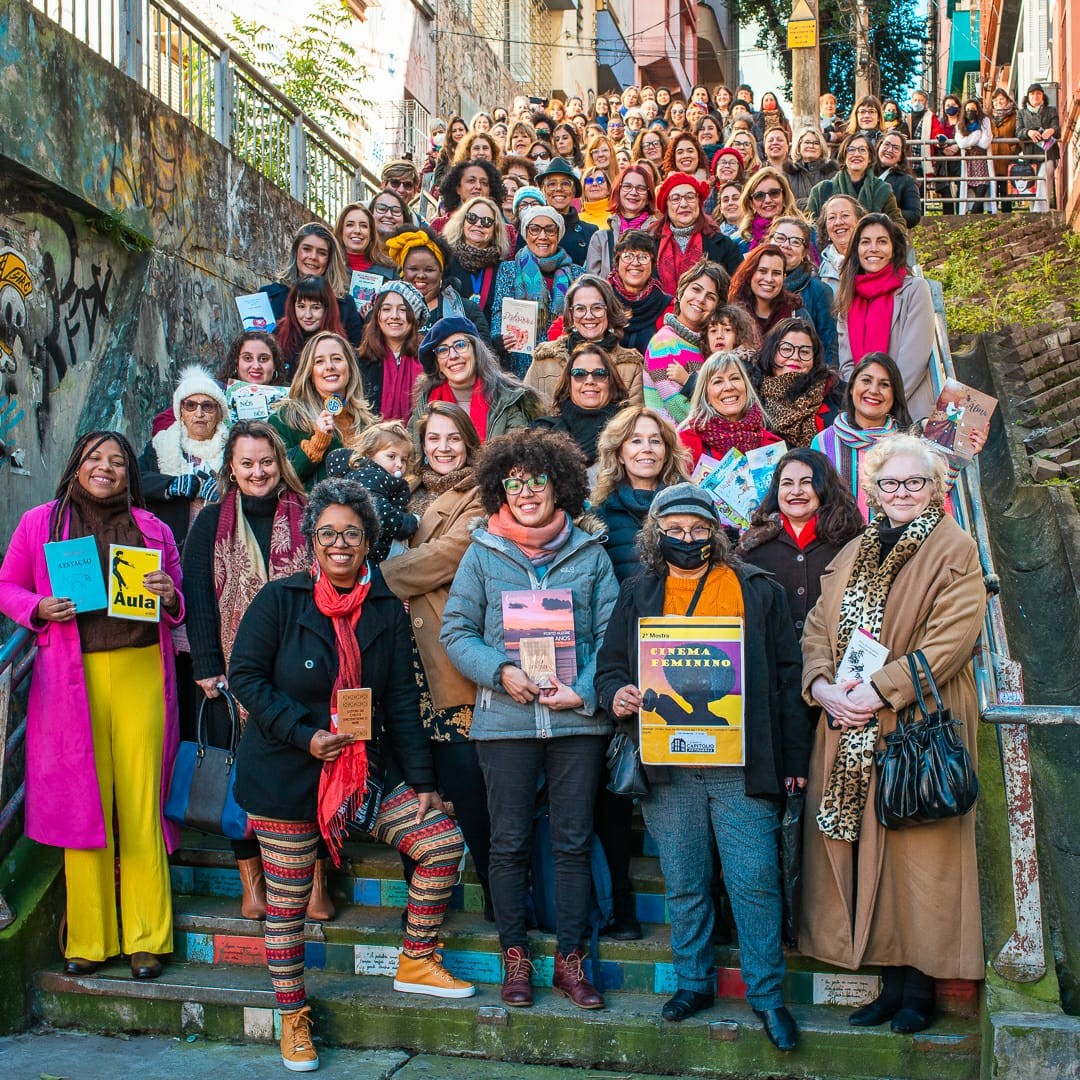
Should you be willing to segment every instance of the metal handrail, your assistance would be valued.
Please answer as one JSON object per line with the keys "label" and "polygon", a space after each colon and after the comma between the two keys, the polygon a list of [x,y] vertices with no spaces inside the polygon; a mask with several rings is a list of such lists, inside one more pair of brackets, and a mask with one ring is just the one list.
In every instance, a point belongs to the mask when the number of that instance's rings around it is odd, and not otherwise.
{"label": "metal handrail", "polygon": [[[942,206],[966,203],[989,203],[1006,202],[1018,204],[1034,204],[1038,200],[1037,177],[1031,177],[1032,191],[1004,194],[998,192],[997,185],[1008,181],[1008,177],[994,173],[993,162],[1013,163],[1021,158],[1036,169],[1046,160],[1046,154],[1021,152],[1026,141],[1013,137],[993,138],[993,143],[1009,143],[1016,146],[1016,151],[1007,153],[973,153],[963,149],[959,155],[948,157],[930,151],[940,150],[937,140],[908,140],[907,145],[908,162],[913,166],[924,165],[930,170],[924,173],[914,168],[913,174],[924,209],[935,204]],[[958,186],[956,195],[947,195],[940,189],[947,184],[971,183],[973,179],[963,175],[965,164],[980,160],[987,164],[988,177],[975,178],[973,182],[989,184],[987,195],[974,197],[969,191],[962,200]],[[933,172],[935,165],[942,162],[954,162],[961,167],[961,175],[950,176]]]}
{"label": "metal handrail", "polygon": [[347,202],[369,199],[380,190],[379,180],[362,162],[247,61],[236,55],[230,45],[183,5],[170,0],[36,0],[28,2],[168,106],[191,121],[314,212],[331,222]]}

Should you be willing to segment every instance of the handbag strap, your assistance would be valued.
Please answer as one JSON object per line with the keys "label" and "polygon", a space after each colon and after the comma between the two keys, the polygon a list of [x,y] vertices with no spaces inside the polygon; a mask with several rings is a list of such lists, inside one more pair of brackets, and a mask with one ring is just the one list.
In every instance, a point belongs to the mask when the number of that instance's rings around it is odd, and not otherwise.
{"label": "handbag strap", "polygon": [[936,704],[938,713],[944,713],[944,706],[941,698],[940,693],[928,662],[922,650],[918,649],[914,654],[917,661],[921,666],[925,680]]}
{"label": "handbag strap", "polygon": [[686,617],[693,616],[701,596],[707,579],[712,568],[710,565],[701,576],[686,612]]}
{"label": "handbag strap", "polygon": [[[230,719],[230,737],[227,749],[231,758],[235,757],[238,749],[239,735],[239,717],[235,699],[227,689],[221,687],[218,692],[224,698]],[[207,747],[206,724],[206,709],[210,699],[204,695],[198,711],[196,730],[196,738],[198,757],[202,757]]]}
{"label": "handbag strap", "polygon": [[913,654],[907,654],[905,658],[908,664],[917,704],[923,720],[928,720],[929,716],[921,686],[919,669]]}

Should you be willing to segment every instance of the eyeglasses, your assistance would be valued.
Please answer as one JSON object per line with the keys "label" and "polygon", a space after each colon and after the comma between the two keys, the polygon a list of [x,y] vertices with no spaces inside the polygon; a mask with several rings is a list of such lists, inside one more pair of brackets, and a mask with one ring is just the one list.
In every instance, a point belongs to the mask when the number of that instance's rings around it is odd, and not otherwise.
{"label": "eyeglasses", "polygon": [[672,527],[661,529],[663,535],[674,540],[690,540],[694,542],[704,542],[710,540],[714,532],[710,527],[703,525],[695,525],[688,529],[680,527]]}
{"label": "eyeglasses", "polygon": [[670,194],[668,197],[668,202],[678,205],[696,202],[698,197],[696,193],[691,192],[686,193]]}
{"label": "eyeglasses", "polygon": [[662,143],[658,140],[648,140],[642,142],[642,147],[644,150],[657,149],[662,149]]}
{"label": "eyeglasses", "polygon": [[635,193],[641,195],[647,195],[648,189],[645,185],[628,184],[624,182],[620,189],[623,194],[631,194]]}
{"label": "eyeglasses", "polygon": [[875,481],[878,489],[886,493],[895,493],[902,487],[909,492],[916,493],[922,491],[931,478],[923,476],[914,476],[902,480],[894,478],[882,478]]}
{"label": "eyeglasses", "polygon": [[569,191],[573,189],[573,185],[569,180],[549,178],[543,178],[542,188],[549,191],[560,192]]}
{"label": "eyeglasses", "polygon": [[526,229],[526,235],[533,238],[545,238],[550,239],[558,237],[558,226],[553,224],[548,226],[534,224],[530,224]]}
{"label": "eyeglasses", "polygon": [[466,338],[462,338],[450,343],[444,343],[436,346],[435,353],[437,358],[444,358],[450,355],[451,350],[459,355],[464,355],[471,349],[471,342]]}
{"label": "eyeglasses", "polygon": [[550,155],[543,153],[534,153],[530,155],[531,160],[535,162],[550,162]]}
{"label": "eyeglasses", "polygon": [[372,213],[377,216],[405,217],[400,206],[393,204],[377,204],[372,207]]}
{"label": "eyeglasses", "polygon": [[793,236],[780,233],[774,234],[771,238],[772,242],[782,247],[803,248],[807,246],[806,240],[800,236]]}
{"label": "eyeglasses", "polygon": [[219,404],[214,401],[198,401],[187,399],[182,402],[182,408],[184,412],[193,413],[213,413],[219,409]]}
{"label": "eyeglasses", "polygon": [[786,360],[797,356],[801,360],[812,360],[814,355],[814,350],[812,345],[796,345],[786,341],[780,343],[777,347],[777,353]]}
{"label": "eyeglasses", "polygon": [[584,184],[587,186],[595,186],[602,185],[607,183],[607,178],[604,176],[593,176],[584,178]]}
{"label": "eyeglasses", "polygon": [[606,306],[602,303],[595,303],[590,305],[576,304],[571,307],[571,314],[576,318],[590,315],[598,317],[606,313]]}
{"label": "eyeglasses", "polygon": [[779,199],[783,193],[781,188],[777,187],[764,190],[760,190],[753,193],[751,197],[753,202],[760,203],[770,199]]}
{"label": "eyeglasses", "polygon": [[619,258],[624,262],[628,264],[632,264],[643,265],[652,262],[652,257],[648,252],[630,251],[624,251],[619,254]]}
{"label": "eyeglasses", "polygon": [[415,185],[415,181],[409,177],[408,179],[402,178],[388,178],[385,182],[387,186],[395,189],[402,188],[413,188]]}
{"label": "eyeglasses", "polygon": [[847,152],[847,156],[849,157],[853,155],[860,156],[864,156],[868,154],[868,149],[862,144],[850,146]]}
{"label": "eyeglasses", "polygon": [[464,214],[464,219],[468,224],[475,225],[479,225],[484,228],[490,228],[496,220],[492,217],[479,215],[471,211]]}
{"label": "eyeglasses", "polygon": [[532,477],[510,477],[503,479],[502,484],[507,495],[514,496],[518,495],[527,487],[531,493],[541,492],[547,487],[549,480],[548,474],[540,473]]}
{"label": "eyeglasses", "polygon": [[359,548],[364,541],[365,535],[362,529],[355,527],[349,527],[340,531],[328,526],[316,528],[314,535],[316,540],[321,547],[327,548],[335,546],[339,538],[343,541],[344,546],[350,548]]}
{"label": "eyeglasses", "polygon": [[609,373],[607,369],[603,368],[588,369],[578,368],[572,368],[570,374],[572,379],[579,382],[583,382],[591,377],[595,381],[606,381],[609,377]]}

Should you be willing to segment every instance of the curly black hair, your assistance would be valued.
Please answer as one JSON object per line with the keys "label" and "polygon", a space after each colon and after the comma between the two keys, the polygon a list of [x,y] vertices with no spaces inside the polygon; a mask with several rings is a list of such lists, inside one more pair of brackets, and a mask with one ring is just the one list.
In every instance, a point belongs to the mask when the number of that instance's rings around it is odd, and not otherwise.
{"label": "curly black hair", "polygon": [[483,509],[490,514],[497,513],[507,498],[502,482],[514,470],[534,476],[546,472],[553,487],[556,508],[564,510],[573,518],[583,511],[589,490],[586,457],[567,434],[529,429],[518,429],[491,439],[483,448],[475,471]]}
{"label": "curly black hair", "polygon": [[473,167],[481,167],[487,176],[489,185],[489,197],[500,207],[505,199],[505,190],[499,170],[492,162],[480,159],[475,159],[454,165],[446,174],[439,188],[445,213],[451,214],[461,207],[462,199],[457,190],[466,169]]}
{"label": "curly black hair", "polygon": [[360,519],[370,549],[379,540],[380,522],[367,489],[357,481],[345,478],[330,478],[319,482],[312,489],[302,516],[300,529],[303,536],[312,544],[317,522],[323,513],[330,505],[341,505],[352,509]]}

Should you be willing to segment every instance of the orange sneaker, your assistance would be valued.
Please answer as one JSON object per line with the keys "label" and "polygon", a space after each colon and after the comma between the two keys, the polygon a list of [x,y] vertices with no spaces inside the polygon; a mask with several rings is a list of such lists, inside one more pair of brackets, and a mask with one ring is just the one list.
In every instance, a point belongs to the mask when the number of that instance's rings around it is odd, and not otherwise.
{"label": "orange sneaker", "polygon": [[421,957],[410,957],[401,952],[393,989],[402,992],[448,998],[463,998],[475,995],[475,986],[451,975],[443,965],[441,952],[436,951]]}
{"label": "orange sneaker", "polygon": [[287,1070],[295,1072],[305,1072],[314,1071],[319,1068],[319,1058],[311,1037],[312,1018],[310,1006],[306,1006],[297,1011],[281,1013],[282,1032],[280,1046],[283,1065]]}

